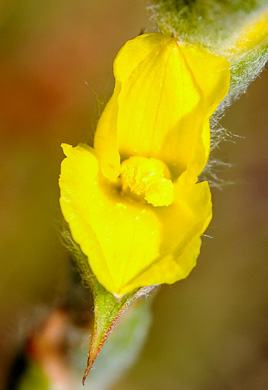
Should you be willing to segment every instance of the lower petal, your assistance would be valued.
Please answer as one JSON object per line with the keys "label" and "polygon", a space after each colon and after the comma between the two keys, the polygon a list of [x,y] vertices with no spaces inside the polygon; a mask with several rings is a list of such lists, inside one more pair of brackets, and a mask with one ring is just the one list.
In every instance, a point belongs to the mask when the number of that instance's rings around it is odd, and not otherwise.
{"label": "lower petal", "polygon": [[149,266],[158,255],[160,239],[161,227],[153,208],[144,203],[140,203],[120,195],[120,189],[116,187],[114,183],[107,181],[100,173],[98,160],[93,149],[83,145],[73,148],[66,144],[63,149],[67,157],[62,164],[60,180],[61,195],[60,202],[63,214],[70,227],[73,238],[77,242],[88,259],[93,272],[101,284],[108,290],[116,295],[120,295],[121,288],[143,268]]}
{"label": "lower petal", "polygon": [[148,267],[143,269],[134,279],[129,281],[127,286],[124,286],[120,293],[123,293],[139,286],[151,285],[167,283],[171,284],[179,280],[187,277],[196,264],[196,261],[200,251],[201,243],[201,237],[208,225],[212,217],[212,207],[210,190],[207,182],[186,186],[177,185],[176,201],[173,206],[157,208],[156,212],[162,227],[161,234],[161,244],[159,257]]}
{"label": "lower petal", "polygon": [[92,270],[101,284],[109,291],[119,296],[131,291],[135,288],[162,283],[172,283],[187,276],[195,264],[200,246],[200,237],[206,228],[211,218],[211,207],[210,192],[207,183],[189,185],[175,184],[175,202],[169,207],[154,207],[143,202],[137,201],[122,194],[120,187],[105,179],[100,172],[98,159],[93,149],[85,145],[81,145],[75,148],[65,144],[64,151],[67,157],[63,162],[60,179],[61,197],[60,201],[63,214],[70,227],[74,239],[88,258]]}

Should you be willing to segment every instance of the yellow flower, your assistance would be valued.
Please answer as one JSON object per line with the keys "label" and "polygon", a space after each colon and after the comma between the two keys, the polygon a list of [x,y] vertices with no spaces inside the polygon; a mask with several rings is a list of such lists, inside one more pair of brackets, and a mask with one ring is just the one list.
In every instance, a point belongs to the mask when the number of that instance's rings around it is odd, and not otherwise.
{"label": "yellow flower", "polygon": [[172,283],[187,276],[194,266],[200,250],[201,236],[209,224],[212,214],[210,190],[207,182],[197,183],[198,177],[208,160],[210,139],[209,118],[229,89],[229,62],[201,48],[180,43],[175,38],[159,33],[142,35],[126,43],[117,55],[114,63],[115,87],[114,92],[99,121],[95,136],[94,149],[84,144],[74,147],[64,144],[63,149],[66,157],[62,163],[60,182],[61,194],[60,203],[63,214],[70,227],[74,240],[79,244],[99,282],[111,293],[120,296],[139,287],[164,283]]}

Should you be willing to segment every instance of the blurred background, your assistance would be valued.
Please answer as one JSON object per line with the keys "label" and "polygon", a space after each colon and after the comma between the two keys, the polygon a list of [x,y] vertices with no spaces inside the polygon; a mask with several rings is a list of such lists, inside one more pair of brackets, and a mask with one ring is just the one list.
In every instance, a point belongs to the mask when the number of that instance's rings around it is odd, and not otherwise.
{"label": "blurred background", "polygon": [[[25,349],[25,341],[36,324],[45,318],[51,307],[57,307],[68,298],[75,307],[76,294],[82,294],[84,308],[92,308],[85,292],[80,292],[68,253],[61,243],[60,234],[62,219],[58,205],[59,192],[57,180],[63,155],[60,146],[63,141],[75,145],[80,142],[91,142],[99,112],[113,91],[112,63],[115,55],[125,41],[153,27],[144,0],[57,0],[51,1],[21,0],[2,0],[0,4],[0,152],[1,204],[0,237],[1,244],[0,279],[0,388],[11,390],[7,383],[21,350]],[[222,188],[213,190],[214,218],[204,240],[197,267],[187,279],[172,286],[163,286],[153,301],[153,320],[148,337],[136,363],[112,388],[119,390],[165,389],[184,390],[263,390],[268,388],[268,133],[268,74],[265,70],[243,96],[227,112],[221,124],[236,135],[222,144],[215,156],[233,165],[220,171],[219,175],[226,183]],[[82,327],[89,321],[76,312],[76,320]],[[86,354],[82,360],[85,366]]]}

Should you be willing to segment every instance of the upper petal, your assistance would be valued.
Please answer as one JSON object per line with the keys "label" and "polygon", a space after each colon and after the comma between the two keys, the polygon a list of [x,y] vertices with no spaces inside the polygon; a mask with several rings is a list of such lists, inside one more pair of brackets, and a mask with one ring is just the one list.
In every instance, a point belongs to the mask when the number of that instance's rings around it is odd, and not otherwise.
{"label": "upper petal", "polygon": [[[135,155],[158,158],[165,162],[173,172],[173,176],[178,176],[187,168],[192,158],[192,153],[196,148],[196,142],[202,142],[202,136],[204,125],[220,101],[227,93],[229,82],[229,75],[228,64],[224,59],[215,56],[201,48],[182,44],[172,37],[158,33],[142,35],[126,43],[117,55],[114,65],[114,71],[116,82],[114,95],[111,99],[117,101],[116,112],[111,112],[116,106],[108,103],[98,125],[95,137],[95,147],[105,164],[114,165],[115,159],[109,157],[116,154],[110,150],[116,147],[122,159]],[[203,156],[207,157],[209,146],[203,143]],[[201,173],[204,163],[201,167],[197,174]],[[103,168],[103,161],[102,168],[104,174],[109,177]]]}

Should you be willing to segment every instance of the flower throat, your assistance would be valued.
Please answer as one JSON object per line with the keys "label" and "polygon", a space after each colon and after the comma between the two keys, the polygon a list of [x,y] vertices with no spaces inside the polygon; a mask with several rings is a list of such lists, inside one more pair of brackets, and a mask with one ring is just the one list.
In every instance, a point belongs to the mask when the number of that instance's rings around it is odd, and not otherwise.
{"label": "flower throat", "polygon": [[164,206],[168,206],[172,204],[174,200],[174,190],[172,181],[170,178],[170,173],[168,167],[161,161],[158,159],[134,156],[126,160],[121,164],[121,168],[122,190],[125,192],[129,190],[136,195],[141,196],[150,204],[155,207]]}

